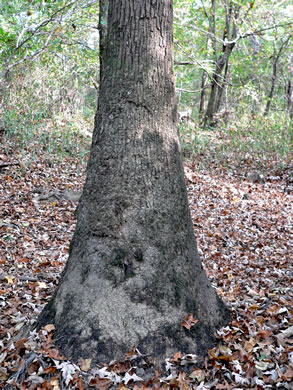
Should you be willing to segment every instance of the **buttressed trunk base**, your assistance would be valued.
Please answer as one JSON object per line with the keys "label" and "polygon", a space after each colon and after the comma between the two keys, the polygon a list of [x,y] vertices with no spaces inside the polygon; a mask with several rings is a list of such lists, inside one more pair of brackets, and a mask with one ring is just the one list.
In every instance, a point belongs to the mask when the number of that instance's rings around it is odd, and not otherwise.
{"label": "buttressed trunk base", "polygon": [[[197,252],[189,209],[180,152],[174,85],[172,49],[172,0],[149,1],[141,0],[110,0],[109,5],[107,41],[105,51],[105,68],[101,84],[101,88],[86,182],[78,210],[76,230],[71,245],[70,255],[58,288],[52,299],[40,315],[38,322],[39,327],[49,323],[54,323],[56,342],[62,352],[74,360],[91,357],[95,362],[108,362],[113,359],[119,359],[134,345],[141,351],[161,360],[177,352],[204,354],[213,341],[216,329],[227,323],[229,316],[227,309],[217,296],[202,268]],[[179,325],[189,313],[199,321],[189,330]]]}

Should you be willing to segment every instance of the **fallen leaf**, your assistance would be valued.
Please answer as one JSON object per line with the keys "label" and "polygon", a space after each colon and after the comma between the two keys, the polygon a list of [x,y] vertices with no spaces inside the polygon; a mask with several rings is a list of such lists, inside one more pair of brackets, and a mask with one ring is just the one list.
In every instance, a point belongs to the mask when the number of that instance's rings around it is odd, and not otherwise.
{"label": "fallen leaf", "polygon": [[137,382],[138,381],[143,381],[143,378],[142,378],[138,376],[134,373],[135,374],[130,374],[127,372],[124,377],[123,381],[126,385],[131,381]]}
{"label": "fallen leaf", "polygon": [[44,282],[38,282],[38,287],[41,289],[48,289],[48,285]]}
{"label": "fallen leaf", "polygon": [[170,359],[170,362],[175,363],[177,362],[182,358],[183,354],[179,351],[180,352],[176,352]]}
{"label": "fallen leaf", "polygon": [[136,351],[136,347],[134,346],[133,345],[131,349],[125,356],[125,358],[126,360],[130,358],[134,355],[135,355]]}
{"label": "fallen leaf", "polygon": [[195,369],[195,371],[194,369],[190,375],[189,375],[192,379],[196,379],[199,383],[200,382],[204,381],[205,377],[205,372],[203,370],[199,369]]}
{"label": "fallen leaf", "polygon": [[106,390],[110,387],[112,386],[112,381],[110,379],[100,378],[93,378],[89,381],[89,385],[98,389],[99,390]]}
{"label": "fallen leaf", "polygon": [[5,278],[9,284],[13,284],[15,277],[14,276],[6,275]]}
{"label": "fallen leaf", "polygon": [[55,326],[52,324],[47,324],[43,329],[47,331],[49,333],[53,331],[54,329],[55,331]]}
{"label": "fallen leaf", "polygon": [[50,385],[54,387],[53,388],[52,390],[60,390],[59,383],[59,382],[58,378],[52,378],[50,382]]}
{"label": "fallen leaf", "polygon": [[92,359],[84,359],[80,358],[78,362],[78,364],[81,369],[81,370],[85,371],[89,371],[91,366]]}
{"label": "fallen leaf", "polygon": [[180,326],[184,327],[189,330],[190,330],[191,327],[195,325],[198,321],[197,319],[193,318],[193,316],[191,313],[189,316],[185,317],[183,321],[180,324]]}
{"label": "fallen leaf", "polygon": [[251,338],[250,339],[250,340],[245,342],[245,343],[244,347],[247,352],[251,353],[253,349],[256,344],[256,343],[255,339]]}

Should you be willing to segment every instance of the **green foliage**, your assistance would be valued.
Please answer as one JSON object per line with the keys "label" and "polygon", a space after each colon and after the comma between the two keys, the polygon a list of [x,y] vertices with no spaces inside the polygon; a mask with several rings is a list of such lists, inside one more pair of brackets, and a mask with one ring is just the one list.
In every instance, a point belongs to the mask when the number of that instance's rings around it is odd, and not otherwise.
{"label": "green foliage", "polygon": [[181,145],[184,156],[188,158],[193,158],[198,155],[204,154],[209,148],[210,140],[206,132],[204,132],[192,121],[181,121],[179,124],[180,137],[181,141]]}
{"label": "green foliage", "polygon": [[[54,56],[58,57],[58,53],[62,53],[63,61],[68,57],[80,57],[81,63],[94,60],[93,50],[96,32],[93,27],[97,21],[97,2],[91,1],[80,3],[76,1],[72,1],[56,0],[57,1],[3,1],[1,5],[0,28],[0,63],[3,65],[1,71],[5,74],[17,64],[29,59],[34,59],[44,53],[50,53],[50,61],[54,62]],[[83,56],[78,55],[80,50],[83,52]]]}
{"label": "green foliage", "polygon": [[[282,43],[292,32],[291,18],[293,9],[290,1],[260,0],[215,1],[216,7],[215,20],[212,19],[211,0],[174,0],[174,29],[175,69],[179,110],[192,112],[190,120],[180,122],[182,149],[185,156],[194,158],[205,155],[226,160],[233,156],[238,161],[249,155],[265,164],[265,159],[274,156],[281,162],[289,159],[291,152],[292,134],[288,116],[285,89],[291,75],[289,64],[292,40],[285,49],[278,64],[278,76],[269,116],[264,119],[263,114],[272,78],[272,62],[275,54]],[[15,141],[15,146],[25,153],[26,148],[39,143],[41,150],[61,156],[86,156],[89,149],[89,137],[96,108],[98,81],[98,1],[87,0],[83,3],[76,0],[18,0],[12,1],[1,1],[0,28],[0,114],[3,119],[7,138]],[[211,126],[201,129],[202,118],[199,114],[201,87],[203,71],[207,73],[205,105],[206,110],[216,60],[222,50],[227,11],[225,3],[240,7],[240,16],[237,27],[238,35],[247,36],[238,39],[229,61],[226,84],[219,116]],[[253,35],[251,31],[260,31]]]}
{"label": "green foliage", "polygon": [[[53,153],[61,157],[65,155],[85,156],[89,148],[88,138],[89,130],[92,130],[92,121],[96,105],[97,96],[95,87],[98,76],[97,65],[98,59],[97,46],[97,2],[92,1],[80,3],[76,1],[20,1],[10,2],[4,1],[1,5],[0,28],[0,74],[2,71],[2,80],[0,77],[0,112],[6,132],[6,138],[11,138],[15,140],[15,147],[23,151],[32,145],[40,144],[40,149],[47,152]],[[78,137],[82,137],[82,143]]]}
{"label": "green foliage", "polygon": [[[225,28],[226,18],[225,3],[229,3],[233,7],[240,6],[240,16],[237,23],[237,35],[245,37],[238,39],[229,62],[228,81],[227,90],[228,96],[223,104],[230,109],[238,110],[238,103],[242,101],[243,88],[248,84],[252,85],[257,96],[245,95],[245,101],[246,109],[256,111],[264,110],[272,75],[272,57],[274,53],[274,46],[279,47],[282,41],[292,33],[292,23],[293,9],[290,1],[262,1],[258,0],[252,1],[243,0],[219,2],[215,0],[216,8],[215,20],[213,20],[211,1],[205,0],[175,0],[174,32],[175,50],[175,66],[180,110],[185,111],[187,107],[193,107],[194,120],[199,107],[201,87],[203,69],[208,73],[208,86],[212,80],[216,59],[220,56],[225,35]],[[277,86],[280,92],[290,75],[288,64],[288,57],[293,48],[290,44],[280,59]],[[278,102],[272,108],[279,109]],[[281,108],[284,109],[284,97]],[[179,65],[186,62],[190,65]],[[198,91],[193,94],[187,91]],[[207,88],[207,97],[210,92]],[[253,36],[252,31],[257,31]],[[213,27],[215,32],[211,33]]]}
{"label": "green foliage", "polygon": [[180,126],[181,130],[181,137],[183,153],[189,159],[200,159],[200,165],[208,170],[211,161],[219,161],[219,166],[223,165],[227,167],[235,166],[242,167],[245,165],[253,165],[265,170],[278,167],[280,169],[287,167],[292,160],[293,146],[293,130],[288,118],[282,114],[275,113],[265,118],[260,114],[243,114],[241,118],[236,117],[232,118],[227,122],[221,121],[216,128],[204,131],[199,127],[194,124],[187,123],[182,122]]}
{"label": "green foliage", "polygon": [[[23,157],[23,161],[27,162],[27,151],[33,152],[34,154],[43,155],[47,153],[54,155],[56,159],[62,160],[66,156],[78,158],[81,163],[86,162],[90,148],[91,133],[85,130],[85,124],[78,121],[76,117],[74,122],[64,119],[63,115],[61,120],[57,118],[53,121],[44,117],[41,112],[37,112],[36,115],[30,115],[20,116],[17,110],[12,110],[5,114],[3,120],[3,125],[5,129],[6,148],[12,148],[20,153]],[[29,154],[29,159],[31,158],[31,154]],[[83,128],[83,132],[79,131]],[[11,152],[6,150],[8,154]]]}

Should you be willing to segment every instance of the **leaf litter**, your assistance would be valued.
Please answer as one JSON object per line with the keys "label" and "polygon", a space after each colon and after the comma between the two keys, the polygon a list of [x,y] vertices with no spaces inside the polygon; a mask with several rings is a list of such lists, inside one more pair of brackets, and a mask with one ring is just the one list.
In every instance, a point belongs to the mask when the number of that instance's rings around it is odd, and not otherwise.
{"label": "leaf litter", "polygon": [[[166,360],[165,370],[159,370],[152,358],[141,354],[134,346],[121,362],[113,361],[103,367],[94,366],[90,359],[80,359],[77,365],[61,355],[54,345],[54,326],[50,323],[39,332],[31,332],[28,338],[21,338],[21,332],[24,326],[32,324],[54,291],[68,255],[69,243],[75,228],[74,210],[78,202],[67,197],[46,195],[80,191],[85,178],[85,168],[74,159],[65,157],[62,163],[54,161],[53,156],[36,154],[29,164],[12,164],[22,159],[16,152],[8,154],[0,151],[0,160],[6,167],[0,171],[0,195],[1,209],[0,234],[0,388],[9,389],[115,389],[198,389],[293,389],[293,298],[292,283],[293,279],[292,256],[293,241],[292,220],[293,211],[292,192],[288,190],[289,174],[272,173],[265,181],[250,181],[248,175],[238,175],[239,169],[227,169],[216,162],[209,169],[198,171],[196,164],[189,164],[185,169],[191,212],[200,255],[207,274],[218,293],[231,310],[232,322],[217,332],[217,345],[209,351],[204,361],[199,361],[194,354],[185,355],[183,350]],[[190,312],[178,325],[190,329],[197,321]]]}

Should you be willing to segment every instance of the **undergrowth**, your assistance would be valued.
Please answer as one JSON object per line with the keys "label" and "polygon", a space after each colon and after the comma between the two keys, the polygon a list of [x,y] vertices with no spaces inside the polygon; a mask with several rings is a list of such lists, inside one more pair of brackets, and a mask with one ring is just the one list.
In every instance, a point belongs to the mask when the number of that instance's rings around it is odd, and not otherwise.
{"label": "undergrowth", "polygon": [[[204,130],[194,122],[180,122],[180,132],[184,159],[198,163],[198,169],[208,169],[212,162],[218,161],[219,166],[228,167],[250,167],[259,169],[265,172],[272,169],[281,171],[288,168],[292,160],[293,131],[288,120],[285,116],[272,115],[267,118],[260,116],[253,118],[246,116],[233,120],[227,124],[221,123],[215,128]],[[54,156],[54,160],[61,160],[65,157],[73,157],[79,160],[82,164],[86,162],[90,150],[91,132],[93,125],[93,119],[86,121],[78,115],[73,116],[60,114],[52,118],[46,118],[40,113],[32,115],[19,115],[15,109],[5,114],[3,123],[5,130],[3,146],[9,155],[11,147],[22,155],[25,161],[29,149],[31,153],[28,158],[46,153]]]}
{"label": "undergrowth", "polygon": [[6,154],[16,153],[23,157],[23,162],[43,154],[53,155],[55,161],[61,161],[66,157],[73,157],[79,160],[82,164],[86,162],[90,148],[91,136],[89,123],[82,121],[79,117],[73,118],[59,117],[53,119],[49,118],[39,118],[35,116],[18,116],[16,112],[10,112],[4,116],[3,126],[5,130],[3,146]]}
{"label": "undergrowth", "polygon": [[212,162],[218,161],[220,165],[228,168],[232,166],[241,168],[246,167],[251,167],[266,171],[273,169],[284,170],[292,163],[293,146],[293,129],[289,119],[284,113],[278,114],[272,113],[269,117],[264,117],[260,114],[253,117],[246,115],[232,119],[228,122],[219,122],[216,127],[203,130],[193,121],[179,123],[183,156],[189,160],[198,162],[199,168],[208,169]]}
{"label": "undergrowth", "polygon": [[56,161],[61,161],[66,157],[72,157],[78,159],[79,163],[84,163],[87,159],[90,148],[91,135],[96,104],[96,90],[90,83],[86,83],[81,76],[76,74],[65,77],[58,71],[52,74],[54,67],[50,66],[38,66],[31,63],[29,69],[20,67],[9,75],[8,80],[0,79],[0,126],[2,139],[2,147],[7,155],[15,152],[26,166],[39,155],[47,155]]}
{"label": "undergrowth", "polygon": [[[2,136],[2,147],[7,155],[16,152],[26,164],[39,155],[49,155],[56,161],[61,161],[66,157],[72,157],[76,159],[82,164],[86,162],[89,153],[96,106],[96,90],[90,85],[85,86],[83,82],[77,78],[71,81],[49,77],[49,70],[44,69],[40,72],[36,68],[29,73],[24,70],[14,74],[10,82],[0,84],[2,94],[0,98],[0,108]],[[184,120],[179,123],[183,155],[186,159],[195,163],[199,169],[208,169],[216,164],[220,167],[231,168],[250,168],[260,169],[264,172],[273,170],[286,170],[292,162],[293,129],[288,116],[285,112],[270,112],[269,116],[265,117],[261,113],[252,115],[243,110],[241,115],[219,120],[215,127],[202,129],[197,120]]]}

